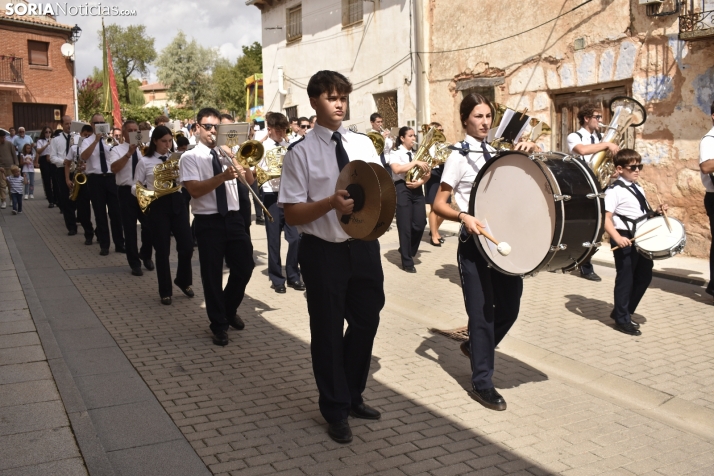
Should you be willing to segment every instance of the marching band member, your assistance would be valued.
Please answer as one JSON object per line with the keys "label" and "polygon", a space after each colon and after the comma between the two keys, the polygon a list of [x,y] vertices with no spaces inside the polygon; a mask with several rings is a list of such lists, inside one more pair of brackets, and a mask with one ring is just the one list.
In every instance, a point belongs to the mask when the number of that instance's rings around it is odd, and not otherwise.
{"label": "marching band member", "polygon": [[[352,86],[348,79],[339,73],[331,71],[320,71],[310,78],[307,88],[310,103],[317,113],[315,128],[302,140],[291,145],[284,159],[278,204],[284,208],[286,222],[302,233],[298,258],[305,283],[310,320],[312,365],[319,393],[319,409],[329,425],[328,435],[338,443],[349,443],[353,439],[347,416],[373,420],[381,418],[380,412],[364,404],[362,396],[368,377],[374,338],[379,324],[379,315],[385,301],[384,280],[378,241],[351,240],[339,224],[333,208],[344,214],[350,214],[355,204],[346,190],[333,191],[340,171],[351,160],[362,160],[379,164],[379,160],[371,141],[363,135],[348,131],[342,124]],[[349,325],[343,333],[345,319]]]}
{"label": "marching band member", "polygon": [[[305,286],[301,279],[298,263],[298,251],[300,236],[296,228],[285,223],[284,213],[282,208],[278,206],[278,194],[280,186],[281,178],[274,178],[264,183],[262,187],[264,204],[274,218],[274,222],[266,221],[266,237],[268,244],[268,273],[272,288],[277,293],[286,293],[286,279],[282,272],[281,256],[280,252],[281,232],[284,232],[288,247],[286,263],[287,286],[299,291],[305,290]],[[271,113],[266,120],[269,139],[264,142],[265,152],[262,160],[257,166],[263,169],[269,168],[265,158],[269,151],[279,147],[285,147],[289,145],[284,136],[288,123],[284,115],[280,113]]]}
{"label": "marching band member", "polygon": [[[710,223],[710,233],[714,233],[714,126],[702,139],[700,145],[700,160],[699,164],[701,175],[701,179],[706,191],[704,201],[705,207]],[[714,239],[712,239],[710,246],[710,254],[709,258],[710,268],[710,279],[705,292],[714,296]],[[714,123],[714,102],[712,102],[710,112],[713,125]]]}
{"label": "marching band member", "polygon": [[[95,133],[94,140],[84,140],[80,148],[81,160],[85,162],[91,201],[96,223],[96,232],[100,247],[100,255],[104,256],[108,255],[110,245],[109,224],[111,221],[111,233],[115,246],[115,251],[119,253],[125,253],[123,232],[115,176],[110,170],[108,163],[108,158],[110,149],[101,133]],[[103,115],[95,114],[91,121],[93,128],[98,124],[106,124]],[[109,218],[107,219],[107,209]]]}
{"label": "marching band member", "polygon": [[[198,133],[198,144],[192,149],[183,154],[180,163],[180,180],[192,197],[191,203],[198,246],[201,274],[207,313],[210,320],[214,344],[224,346],[228,344],[227,332],[229,325],[239,330],[244,328],[244,323],[238,315],[237,310],[243,298],[254,267],[252,243],[247,233],[240,213],[236,180],[239,173],[245,173],[242,167],[234,162],[234,166],[228,167],[217,151],[214,133],[221,114],[213,108],[204,108],[197,113]],[[230,270],[227,285],[223,288],[223,267],[224,259]],[[246,172],[246,179],[250,184],[254,178]]]}
{"label": "marching band member", "polygon": [[[73,138],[70,132],[72,118],[68,115],[62,116],[62,132],[50,141],[44,155],[49,156],[49,163],[53,166],[47,168],[48,172],[56,175],[52,182],[57,184],[56,188],[50,186],[50,190],[55,190],[56,196],[53,198],[58,201],[69,236],[77,235],[77,227],[76,204],[69,200],[70,188],[66,184],[65,162],[73,145]],[[88,240],[92,240],[93,231],[90,227]],[[88,230],[85,229],[85,239],[86,235]]]}
{"label": "marching band member", "polygon": [[[426,226],[426,219],[425,200],[422,186],[430,177],[431,171],[425,161],[413,161],[412,149],[416,141],[416,136],[413,129],[405,126],[400,129],[396,144],[397,149],[390,154],[390,164],[397,195],[397,201],[396,218],[399,237],[399,249],[403,271],[416,274],[413,258],[417,253],[422,236]],[[413,182],[406,182],[406,172],[417,167],[421,168],[425,174],[421,179]]]}
{"label": "marching band member", "polygon": [[306,134],[310,127],[309,120],[305,117],[300,117],[297,121],[298,123],[296,136],[290,141],[291,143],[296,142],[304,138]]}
{"label": "marching band member", "polygon": [[[129,133],[140,131],[138,125],[135,120],[126,120],[122,127],[123,142],[113,147],[109,155],[110,168],[116,179],[121,218],[124,231],[127,261],[131,269],[131,274],[135,276],[142,276],[143,272],[141,268],[142,261],[145,268],[150,271],[155,268],[151,258],[152,252],[151,232],[146,217],[142,212],[136,198],[132,193],[132,188],[136,183],[136,172],[142,156],[137,145],[129,145]],[[141,226],[141,249],[138,248],[136,227],[137,219]]]}
{"label": "marching band member", "polygon": [[288,135],[287,140],[291,143],[296,141],[301,138],[298,133],[300,129],[299,126],[299,122],[297,117],[290,117],[290,132]]}
{"label": "marching band member", "polygon": [[38,157],[38,162],[41,173],[41,178],[46,197],[49,203],[48,208],[54,208],[59,202],[55,194],[59,194],[59,190],[52,189],[56,185],[60,185],[55,183],[54,168],[51,161],[50,146],[51,140],[49,128],[44,127],[36,143],[36,148]]}
{"label": "marching band member", "polygon": [[[177,191],[156,199],[150,205],[147,211],[147,220],[156,257],[156,272],[158,280],[161,303],[169,306],[172,302],[171,272],[169,262],[171,234],[175,237],[178,260],[178,267],[174,282],[187,297],[194,297],[192,287],[192,268],[193,244],[188,215],[181,192]],[[154,190],[154,168],[158,165],[165,163],[170,156],[173,143],[173,133],[165,126],[157,126],[152,134],[146,154],[137,165],[134,183],[130,191],[136,196],[136,182],[140,183],[150,190]]]}
{"label": "marching band member", "polygon": [[[616,144],[608,142],[601,142],[602,136],[599,131],[599,125],[602,118],[602,110],[597,104],[589,103],[580,108],[577,115],[581,129],[568,135],[567,138],[569,153],[579,155],[588,165],[592,170],[592,161],[596,153],[604,150],[608,150],[614,155],[620,149]],[[595,273],[590,257],[579,265],[581,277],[593,281],[599,282],[602,279]]]}
{"label": "marching band member", "polygon": [[[446,162],[441,181],[433,206],[436,213],[446,219],[461,223],[457,257],[468,320],[469,342],[462,344],[462,350],[471,358],[473,398],[487,408],[500,411],[506,409],[506,401],[496,390],[492,381],[494,370],[495,348],[514,323],[518,315],[523,285],[522,278],[503,274],[490,267],[481,255],[471,234],[480,234],[477,225],[483,227],[477,219],[467,213],[472,186],[479,171],[496,151],[485,142],[492,122],[493,110],[487,99],[478,94],[470,94],[462,100],[460,107],[460,118],[467,135]],[[453,210],[447,201],[452,192],[461,211]],[[516,148],[520,150],[533,146],[518,144]]]}
{"label": "marching band member", "polygon": [[78,143],[71,146],[64,162],[64,172],[65,170],[64,182],[67,186],[69,191],[73,191],[74,187],[80,187],[75,201],[69,200],[68,205],[76,210],[76,218],[83,227],[85,239],[85,245],[92,245],[95,230],[92,223],[91,216],[91,202],[88,182],[83,185],[76,184],[74,180],[75,175],[81,172],[85,172],[85,164],[80,159],[79,149],[81,142],[89,138],[93,132],[92,126],[88,125],[84,125],[81,130]]}
{"label": "marching band member", "polygon": [[371,114],[370,117],[371,130],[367,132],[375,132],[380,134],[383,136],[385,144],[384,147],[384,154],[390,154],[393,148],[394,142],[391,136],[391,132],[389,130],[383,129],[383,119],[380,114],[375,112],[376,113]]}
{"label": "marching band member", "polygon": [[[430,245],[440,247],[445,241],[440,235],[438,230],[445,219],[437,215],[433,208],[434,201],[441,182],[441,178],[444,168],[444,164],[432,169],[431,176],[425,185],[426,204],[430,205],[430,212],[428,216],[428,220],[430,232]],[[433,122],[429,125],[442,133],[444,132],[443,126],[437,122]],[[450,197],[447,203],[451,203]]]}
{"label": "marching band member", "polygon": [[605,192],[605,231],[609,234],[612,247],[620,247],[613,252],[617,271],[614,292],[614,308],[610,316],[616,323],[616,329],[624,333],[635,336],[641,335],[639,324],[631,320],[631,318],[650,283],[652,278],[653,261],[640,255],[632,245],[632,239],[635,235],[637,224],[667,209],[667,205],[661,205],[657,213],[652,210],[644,195],[644,189],[637,184],[642,167],[640,154],[631,149],[620,149],[614,157],[613,162],[619,177]]}
{"label": "marching band member", "polygon": [[[240,209],[239,209],[243,219],[245,230],[250,238],[250,229],[252,218],[250,201],[251,203],[251,194],[246,186],[242,183],[238,181],[238,193]],[[231,124],[235,122],[233,116],[226,114],[221,114],[220,118],[221,124]],[[236,146],[235,150],[232,150],[224,146],[224,150],[232,159],[240,146]]]}

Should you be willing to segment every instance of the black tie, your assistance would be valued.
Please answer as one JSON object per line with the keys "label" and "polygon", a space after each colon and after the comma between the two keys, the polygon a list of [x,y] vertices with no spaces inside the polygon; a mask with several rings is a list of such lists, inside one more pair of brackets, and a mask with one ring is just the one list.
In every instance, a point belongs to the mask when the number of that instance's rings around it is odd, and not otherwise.
{"label": "black tie", "polygon": [[[226,186],[224,182],[215,189],[217,208],[218,212],[224,217],[228,212],[227,198],[226,191]],[[222,174],[223,170],[219,160],[218,155],[215,150],[211,150],[213,171],[215,176]]]}
{"label": "black tie", "polygon": [[591,140],[591,144],[595,144],[595,139],[594,135],[592,135],[590,136]]}
{"label": "black tie", "polygon": [[100,140],[100,145],[99,143],[100,151],[100,160],[101,170],[104,175],[108,172],[108,168],[104,149],[103,144],[103,140]]}
{"label": "black tie", "polygon": [[65,155],[67,155],[69,151],[70,147],[70,135],[65,135],[66,143],[66,148]]}
{"label": "black tie", "polygon": [[634,193],[640,205],[642,213],[647,213],[650,209],[649,205],[646,200],[644,196],[639,190],[634,183],[630,185],[630,187]]}
{"label": "black tie", "polygon": [[132,155],[132,181],[134,178],[135,174],[135,170],[138,163],[138,155],[136,149]]}
{"label": "black tie", "polygon": [[407,154],[409,158],[409,162],[412,162],[412,154],[411,152],[407,152]]}
{"label": "black tie", "polygon": [[492,157],[488,150],[485,140],[481,142],[481,147],[483,152],[483,156],[486,162],[487,161],[491,160]]}
{"label": "black tie", "polygon": [[336,148],[335,150],[338,167],[340,171],[349,163],[349,158],[344,147],[342,141],[340,132],[333,132],[332,138],[336,144]]}
{"label": "black tie", "polygon": [[[160,156],[160,161],[161,159],[162,163],[166,161],[167,157],[168,156]],[[215,170],[214,171],[215,173]]]}

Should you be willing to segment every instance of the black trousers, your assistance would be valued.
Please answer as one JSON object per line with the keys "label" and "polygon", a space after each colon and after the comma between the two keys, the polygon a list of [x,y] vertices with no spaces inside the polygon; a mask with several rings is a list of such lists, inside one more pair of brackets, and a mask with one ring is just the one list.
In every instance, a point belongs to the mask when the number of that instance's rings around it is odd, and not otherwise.
{"label": "black trousers", "polygon": [[426,218],[425,199],[422,186],[415,189],[409,189],[403,180],[395,182],[397,198],[396,217],[399,240],[399,250],[403,267],[409,267],[414,266],[413,258],[417,253],[426,225]]}
{"label": "black trousers", "polygon": [[[385,303],[384,278],[381,262],[379,242],[354,240],[341,243],[328,242],[311,235],[303,234],[299,249],[299,261],[306,286],[308,310],[310,317],[312,365],[319,393],[319,408],[326,421],[334,422],[348,418],[351,405],[361,404],[369,372],[373,344],[380,318],[379,314]],[[343,329],[345,319],[348,325],[344,334]]]}
{"label": "black trousers", "polygon": [[246,186],[241,183],[243,182],[237,181],[238,190],[239,208],[240,208],[239,212],[242,217],[246,233],[250,238],[251,214],[251,195]]}
{"label": "black trousers", "polygon": [[[72,210],[72,208],[76,209],[76,218],[83,227],[85,239],[90,240],[94,237],[95,230],[91,220],[91,203],[89,187],[89,182],[81,186],[76,201],[68,200],[68,205]],[[74,180],[74,174],[70,174],[70,178]]]}
{"label": "black trousers", "polygon": [[[612,316],[618,324],[627,324],[631,322],[631,317],[645,293],[652,279],[653,261],[639,254],[633,245],[613,251],[617,275],[615,280],[614,297],[615,304]],[[632,234],[625,230],[616,230],[624,237],[632,238]],[[611,244],[614,248],[618,244],[611,239]]]}
{"label": "black trousers", "polygon": [[266,221],[265,225],[266,229],[266,237],[268,245],[268,268],[269,278],[273,285],[284,285],[286,280],[285,276],[283,276],[280,250],[281,246],[281,232],[284,231],[285,239],[288,243],[288,250],[286,260],[286,272],[288,281],[293,282],[300,281],[300,274],[298,262],[298,251],[300,240],[300,235],[296,228],[285,223],[283,208],[282,210],[277,204],[278,193],[264,193],[264,204],[274,218],[274,222]]}
{"label": "black trousers", "polygon": [[[142,260],[147,260],[152,258],[152,247],[151,232],[147,217],[142,212],[138,204],[138,200],[131,192],[131,186],[117,186],[121,218],[124,234],[127,259],[130,268],[140,268]],[[137,221],[139,221],[141,228],[141,249],[139,249],[137,239]]]}
{"label": "black trousers", "polygon": [[[238,211],[231,211],[224,217],[219,214],[203,215],[194,215],[194,220],[198,245],[200,268],[207,314],[211,323],[210,327],[213,332],[226,331],[229,326],[226,316],[234,316],[245,294],[245,290],[254,269],[253,250],[250,238],[246,232],[242,216]],[[230,271],[227,283],[223,288],[223,265],[225,259]]]}
{"label": "black trousers", "polygon": [[518,316],[523,288],[523,279],[517,276],[509,276],[490,268],[478,250],[473,238],[461,233],[457,256],[466,310],[468,317],[468,325],[473,387],[478,390],[483,390],[494,386],[492,380],[495,363],[495,348],[505,336],[515,322]]}
{"label": "black trousers", "polygon": [[96,223],[96,228],[97,238],[102,249],[108,249],[110,246],[109,226],[111,221],[111,232],[112,238],[116,247],[123,247],[125,243],[123,233],[117,187],[114,174],[87,174],[91,201]]}
{"label": "black trousers", "polygon": [[48,203],[52,204],[56,204],[55,196],[55,192],[53,189],[53,178],[52,167],[57,168],[50,162],[48,154],[40,157],[38,161],[40,169],[44,192]]}
{"label": "black trousers", "polygon": [[[263,218],[263,210],[254,195],[252,198],[255,211],[256,220],[257,219]],[[259,190],[257,180],[255,180],[251,186],[256,195],[262,199],[262,192]]]}
{"label": "black trousers", "polygon": [[[52,164],[54,168],[53,174],[55,175],[54,182],[57,182],[57,192],[55,196],[62,211],[66,227],[68,231],[76,231],[77,229],[76,204],[68,198],[70,192],[65,179],[65,171],[64,167],[60,168]],[[43,186],[44,184],[44,177],[43,179]]]}
{"label": "black trousers", "polygon": [[[163,196],[152,203],[147,211],[147,219],[155,254],[156,271],[159,288],[159,293],[162,298],[172,296],[172,287],[171,272],[169,259],[172,232],[176,242],[176,247],[178,259],[178,266],[176,276],[176,283],[183,288],[192,285],[192,267],[191,262],[194,247],[187,213],[185,207],[184,200],[179,192]],[[136,220],[133,227],[136,231]]]}
{"label": "black trousers", "polygon": [[[714,234],[714,193],[710,192],[706,192],[704,200],[705,208],[709,219],[710,227],[710,231]],[[710,280],[708,285],[708,289],[714,288],[714,239],[712,239],[710,246],[710,254],[709,258],[710,266]]]}
{"label": "black trousers", "polygon": [[579,265],[579,269],[582,275],[588,275],[594,273],[594,268],[591,262],[591,258],[588,258]]}

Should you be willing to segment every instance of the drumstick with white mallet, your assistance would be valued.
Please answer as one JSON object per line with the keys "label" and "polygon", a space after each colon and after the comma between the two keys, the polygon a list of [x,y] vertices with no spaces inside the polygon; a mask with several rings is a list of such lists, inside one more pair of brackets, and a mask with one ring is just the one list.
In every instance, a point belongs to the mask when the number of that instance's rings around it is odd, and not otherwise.
{"label": "drumstick with white mallet", "polygon": [[665,222],[665,223],[670,233],[672,232],[672,228],[666,211],[664,210],[662,202],[658,192],[655,191],[661,210],[662,208],[662,212]]}
{"label": "drumstick with white mallet", "polygon": [[[662,225],[659,225],[655,227],[640,234],[636,236],[631,240],[629,241],[633,242],[638,239],[639,239],[643,236],[655,230],[661,226]],[[614,251],[621,248],[620,246],[616,246],[616,247],[611,248],[611,251]]]}
{"label": "drumstick with white mallet", "polygon": [[476,225],[479,232],[486,238],[496,245],[498,253],[503,256],[507,256],[511,251],[511,246],[506,242],[500,242],[494,238],[491,234],[482,227],[478,225]]}

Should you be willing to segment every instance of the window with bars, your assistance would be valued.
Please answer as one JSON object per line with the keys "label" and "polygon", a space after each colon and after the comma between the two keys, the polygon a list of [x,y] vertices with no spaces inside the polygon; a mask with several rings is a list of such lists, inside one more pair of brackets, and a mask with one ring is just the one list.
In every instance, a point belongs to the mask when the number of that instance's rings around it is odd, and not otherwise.
{"label": "window with bars", "polygon": [[285,108],[285,113],[286,117],[290,120],[293,118],[298,118],[297,110],[297,106],[291,106]]}
{"label": "window with bars", "polygon": [[301,4],[299,4],[286,10],[286,40],[289,42],[296,41],[302,37],[302,8]]}
{"label": "window with bars", "polygon": [[363,0],[342,0],[342,22],[343,26],[348,26],[357,23],[361,22],[363,19]]}
{"label": "window with bars", "polygon": [[30,65],[48,66],[48,53],[49,43],[45,42],[35,41],[28,40],[28,59]]}

